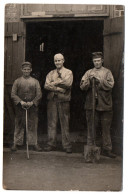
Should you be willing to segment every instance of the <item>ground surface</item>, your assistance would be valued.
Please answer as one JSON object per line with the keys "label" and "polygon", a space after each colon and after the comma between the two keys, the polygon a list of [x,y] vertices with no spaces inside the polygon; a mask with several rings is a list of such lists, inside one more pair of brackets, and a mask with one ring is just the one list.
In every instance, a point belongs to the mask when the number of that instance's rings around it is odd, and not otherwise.
{"label": "ground surface", "polygon": [[120,191],[122,184],[122,161],[120,156],[115,159],[111,159],[106,157],[101,156],[100,162],[97,164],[89,164],[85,163],[82,154],[78,153],[67,154],[61,151],[43,152],[38,153],[36,152],[30,151],[30,158],[28,161],[26,158],[26,150],[21,150],[14,153],[11,153],[9,149],[5,149],[3,159],[4,157],[3,170],[3,181],[5,189],[32,190],[62,190],[69,190],[92,191]]}

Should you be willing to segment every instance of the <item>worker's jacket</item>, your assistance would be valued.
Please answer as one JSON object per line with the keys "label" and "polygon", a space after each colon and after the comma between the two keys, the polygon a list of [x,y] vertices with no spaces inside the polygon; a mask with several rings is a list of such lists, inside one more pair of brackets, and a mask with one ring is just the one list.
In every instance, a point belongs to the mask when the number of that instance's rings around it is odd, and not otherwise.
{"label": "worker's jacket", "polygon": [[44,87],[46,89],[49,91],[47,98],[49,100],[58,101],[56,102],[61,102],[70,101],[71,97],[71,90],[73,79],[73,75],[71,70],[67,69],[64,67],[63,66],[59,72],[57,69],[53,70],[47,74],[46,81]]}
{"label": "worker's jacket", "polygon": [[31,77],[28,78],[24,78],[23,76],[19,78],[15,80],[15,81],[12,88],[11,96],[16,106],[21,100],[27,102],[33,101],[34,105],[37,106],[38,106],[39,102],[40,98],[41,100],[42,94],[41,89],[38,80],[35,79]]}
{"label": "worker's jacket", "polygon": [[114,79],[110,70],[109,70],[106,68],[102,67],[99,69],[94,68],[87,71],[82,78],[80,86],[81,89],[86,91],[87,92],[86,97],[85,105],[85,109],[90,110],[92,109],[92,84],[90,79],[89,79],[91,75],[94,75],[99,81],[100,82],[96,83],[95,88],[96,108],[96,110],[101,111],[107,111],[112,110],[112,94],[111,96],[112,89],[114,85]]}

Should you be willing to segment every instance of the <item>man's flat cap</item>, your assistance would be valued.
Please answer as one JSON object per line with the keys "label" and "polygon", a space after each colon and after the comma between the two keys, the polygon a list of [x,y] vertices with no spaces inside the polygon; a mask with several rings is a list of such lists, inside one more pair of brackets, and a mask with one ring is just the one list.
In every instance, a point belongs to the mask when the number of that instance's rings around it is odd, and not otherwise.
{"label": "man's flat cap", "polygon": [[22,68],[25,66],[30,66],[28,67],[32,68],[32,64],[29,62],[23,62],[22,64]]}
{"label": "man's flat cap", "polygon": [[103,57],[103,53],[101,52],[93,52],[92,55],[93,58],[100,58],[101,57],[102,58]]}

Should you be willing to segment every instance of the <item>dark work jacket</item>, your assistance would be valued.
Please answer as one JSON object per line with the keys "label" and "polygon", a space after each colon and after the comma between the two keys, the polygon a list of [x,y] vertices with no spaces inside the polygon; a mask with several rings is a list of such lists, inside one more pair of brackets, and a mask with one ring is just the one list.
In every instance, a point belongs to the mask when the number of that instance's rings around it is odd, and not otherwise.
{"label": "dark work jacket", "polygon": [[95,109],[98,111],[108,111],[112,110],[112,94],[111,96],[113,85],[114,87],[114,80],[111,71],[103,67],[102,67],[99,69],[94,68],[87,71],[82,78],[80,86],[81,89],[86,91],[87,92],[86,94],[85,109],[87,110],[91,110],[92,108],[92,85],[89,79],[89,78],[91,75],[95,75],[95,76],[99,81],[99,83],[95,86],[96,88],[96,95],[95,93],[96,101],[96,105]]}

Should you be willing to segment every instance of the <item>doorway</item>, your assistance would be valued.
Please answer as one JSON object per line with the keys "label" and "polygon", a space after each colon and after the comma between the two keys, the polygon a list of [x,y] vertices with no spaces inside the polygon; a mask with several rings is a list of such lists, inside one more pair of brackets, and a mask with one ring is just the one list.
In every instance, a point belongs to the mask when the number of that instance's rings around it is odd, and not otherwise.
{"label": "doorway", "polygon": [[80,90],[80,82],[83,75],[87,70],[93,67],[91,56],[91,53],[97,51],[103,51],[103,20],[87,20],[89,21],[81,20],[77,21],[51,21],[26,23],[26,60],[31,62],[33,66],[32,76],[36,78],[40,81],[41,86],[43,95],[39,110],[39,131],[45,133],[47,132],[47,101],[46,97],[47,95],[47,91],[45,91],[43,87],[45,82],[46,76],[49,72],[55,68],[53,60],[53,56],[57,53],[62,53],[65,58],[65,64],[64,62],[65,67],[71,69],[74,77],[72,89],[72,94],[70,112],[71,117],[70,122],[70,132],[82,132],[86,130],[86,120],[85,116],[84,105],[86,93]]}

